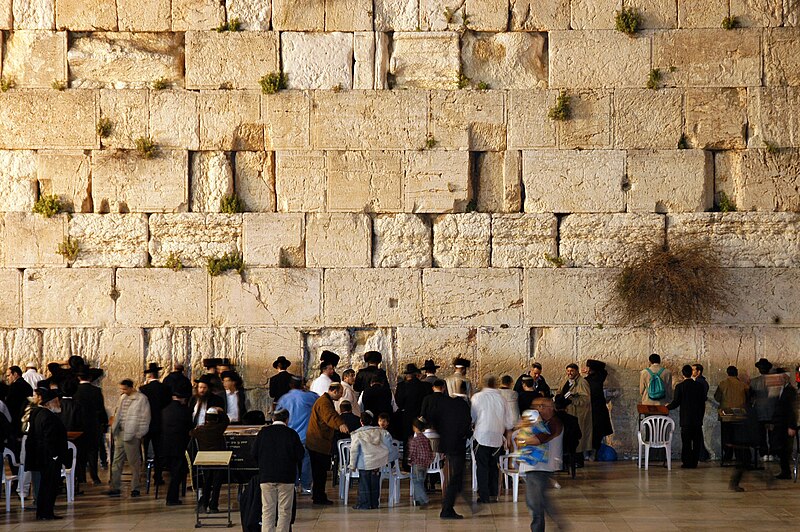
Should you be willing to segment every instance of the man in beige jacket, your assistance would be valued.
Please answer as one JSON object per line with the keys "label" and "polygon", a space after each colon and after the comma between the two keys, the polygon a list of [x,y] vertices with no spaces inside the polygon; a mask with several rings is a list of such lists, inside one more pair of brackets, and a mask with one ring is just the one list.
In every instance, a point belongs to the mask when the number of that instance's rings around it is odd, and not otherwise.
{"label": "man in beige jacket", "polygon": [[121,478],[125,460],[129,461],[131,468],[131,497],[138,497],[140,493],[140,487],[142,467],[141,448],[142,437],[148,432],[151,415],[149,402],[146,396],[134,388],[133,383],[129,378],[120,382],[120,390],[122,394],[114,414],[114,420],[111,426],[114,444],[114,451],[111,475],[111,488],[106,494],[113,497],[121,495]]}
{"label": "man in beige jacket", "polygon": [[[672,381],[672,374],[670,370],[661,365],[661,357],[657,354],[651,354],[649,358],[650,366],[641,371],[640,376],[639,391],[642,398],[641,404],[648,405],[667,405],[671,400],[673,390]],[[651,398],[649,393],[651,378],[658,378],[662,380],[664,392],[664,396],[658,399]]]}

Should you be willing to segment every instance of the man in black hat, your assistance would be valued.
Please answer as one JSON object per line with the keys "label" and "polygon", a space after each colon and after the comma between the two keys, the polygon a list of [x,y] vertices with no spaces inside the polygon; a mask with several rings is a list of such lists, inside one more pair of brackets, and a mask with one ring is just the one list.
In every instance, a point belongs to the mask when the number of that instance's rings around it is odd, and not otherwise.
{"label": "man in black hat", "polygon": [[330,363],[333,367],[333,371],[330,375],[331,382],[341,382],[341,376],[335,371],[340,359],[339,355],[333,352],[328,350],[324,350],[321,355],[321,363]]}
{"label": "man in black hat", "polygon": [[159,373],[162,368],[156,362],[150,362],[144,373],[146,383],[140,387],[140,392],[147,397],[151,413],[149,430],[142,440],[145,455],[147,460],[154,460],[154,482],[159,485],[163,484],[161,468],[161,454],[160,450],[161,442],[162,411],[171,401],[172,393],[168,386],[159,381]]}
{"label": "man in black hat", "polygon": [[[385,371],[379,367],[382,361],[382,354],[377,351],[369,351],[364,354],[364,360],[367,364],[367,367],[361,369],[357,372],[355,382],[353,387],[356,392],[360,393],[369,388],[373,377],[378,376],[383,384],[388,386],[388,379]],[[378,414],[376,411],[374,414]]]}
{"label": "man in black hat", "polygon": [[166,376],[164,378],[162,382],[170,388],[170,393],[172,393],[178,389],[186,389],[187,385],[190,390],[191,388],[191,381],[185,374],[185,366],[181,363],[175,363],[173,366],[173,370]]}
{"label": "man in black hat", "polygon": [[425,373],[421,380],[430,384],[433,385],[433,383],[439,379],[436,375],[436,370],[440,368],[432,359],[426,359],[423,366],[421,369]]}
{"label": "man in black hat", "polygon": [[269,383],[269,394],[275,404],[278,402],[281,397],[291,389],[291,382],[292,374],[287,371],[291,364],[291,363],[285,356],[281,355],[272,364],[273,368],[278,369],[278,373],[270,378]]}
{"label": "man in black hat", "polygon": [[186,384],[179,384],[177,389],[172,392],[170,403],[162,410],[161,417],[160,444],[159,448],[162,461],[161,467],[166,468],[170,473],[170,482],[167,490],[166,505],[170,506],[183,504],[180,498],[180,486],[185,479],[188,470],[185,456],[185,452],[190,440],[189,434],[193,427],[191,411],[187,405],[187,401],[191,394],[191,387]]}
{"label": "man in black hat", "polygon": [[[466,442],[472,432],[472,421],[469,403],[457,397],[448,397],[433,415],[431,421],[437,429],[440,437],[439,444],[439,452],[446,455],[447,480],[447,487],[443,497],[440,518],[445,519],[460,519],[464,517],[455,512],[454,506],[456,498],[463,490],[463,484],[466,455]],[[466,394],[466,381],[460,381],[462,387],[453,392]]]}
{"label": "man in black hat", "polygon": [[[425,397],[433,393],[431,384],[420,380],[420,369],[413,363],[408,363],[403,374],[404,380],[398,383],[395,394],[395,401],[399,410],[402,414],[402,421],[401,425],[403,438],[406,443],[409,438],[414,436],[412,425],[414,420],[420,416],[422,405]],[[409,470],[408,461],[408,452],[409,446],[406,444],[403,451],[402,463],[404,470]]]}
{"label": "man in black hat", "polygon": [[104,403],[104,398],[101,388],[92,384],[92,373],[91,368],[85,366],[76,371],[79,382],[78,387],[73,397],[76,403],[80,404],[86,416],[84,423],[83,446],[78,447],[77,475],[79,479],[85,479],[85,471],[88,464],[90,474],[95,486],[101,485],[101,481],[98,474],[98,455],[101,438],[106,432],[108,425],[108,416]]}
{"label": "man in black hat", "polygon": [[202,361],[203,365],[207,372],[202,376],[207,378],[206,382],[210,389],[210,392],[221,397],[224,393],[224,390],[221,379],[219,376],[219,371],[218,367],[222,365],[224,359],[218,358],[207,358]]}
{"label": "man in black hat", "polygon": [[754,364],[759,372],[758,376],[751,378],[750,389],[753,407],[759,423],[759,454],[763,457],[767,455],[771,446],[768,440],[769,426],[771,425],[782,382],[772,376],[773,365],[767,358],[761,358]]}
{"label": "man in black hat", "polygon": [[466,393],[465,395],[468,399],[472,393],[472,387],[470,382],[465,376],[467,371],[471,364],[469,360],[461,357],[456,357],[453,362],[454,368],[454,373],[445,379],[448,394],[452,397],[462,389],[461,383],[466,382]]}
{"label": "man in black hat", "polygon": [[67,445],[67,434],[64,425],[56,414],[60,411],[59,391],[45,388],[37,388],[34,398],[34,405],[30,412],[28,433],[26,443],[26,469],[37,474],[38,482],[34,479],[37,520],[45,520],[62,519],[54,514],[55,501],[60,489],[62,465],[67,466],[71,458]]}
{"label": "man in black hat", "polygon": [[198,379],[196,384],[195,393],[190,400],[189,407],[192,412],[193,422],[194,426],[204,425],[206,412],[210,407],[218,407],[225,411],[226,403],[223,398],[211,392],[211,380],[208,375],[203,375]]}
{"label": "man in black hat", "polygon": [[608,375],[606,368],[606,363],[589,358],[586,362],[587,374],[584,381],[589,385],[590,395],[590,402],[592,414],[592,447],[595,451],[599,450],[604,437],[613,433],[610,416],[606,403],[604,388],[604,383]]}

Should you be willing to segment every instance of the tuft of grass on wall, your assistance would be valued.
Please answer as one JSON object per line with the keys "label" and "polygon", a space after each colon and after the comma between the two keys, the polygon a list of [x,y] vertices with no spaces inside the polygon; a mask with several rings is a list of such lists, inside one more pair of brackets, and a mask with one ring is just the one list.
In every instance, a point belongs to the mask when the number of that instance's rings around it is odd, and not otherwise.
{"label": "tuft of grass on wall", "polygon": [[227,195],[220,199],[220,213],[233,214],[240,213],[244,212],[244,205],[240,198],[234,194],[235,195]]}
{"label": "tuft of grass on wall", "polygon": [[139,154],[142,158],[149,159],[154,157],[157,152],[157,148],[153,141],[148,137],[140,137],[135,140],[136,149]]}
{"label": "tuft of grass on wall", "polygon": [[259,83],[264,94],[274,94],[286,88],[287,79],[286,75],[281,72],[272,72],[260,78]]}
{"label": "tuft of grass on wall", "polygon": [[112,131],[112,123],[110,119],[103,117],[98,122],[96,126],[96,132],[100,138],[105,138],[109,137]]}
{"label": "tuft of grass on wall", "polygon": [[624,7],[615,13],[615,29],[629,36],[634,36],[640,28],[641,24],[640,16],[637,10],[631,7]]}
{"label": "tuft of grass on wall", "polygon": [[653,68],[650,72],[648,76],[647,85],[646,83],[647,88],[653,90],[657,90],[662,79],[662,74],[659,68]]}
{"label": "tuft of grass on wall", "polygon": [[736,16],[729,16],[723,18],[721,23],[721,27],[726,30],[731,30],[739,27],[739,22]]}
{"label": "tuft of grass on wall", "polygon": [[218,258],[209,258],[207,264],[208,273],[212,276],[217,276],[229,270],[236,270],[239,274],[243,273],[244,267],[243,258],[241,254],[233,253],[228,253]]}
{"label": "tuft of grass on wall", "polygon": [[561,91],[558,96],[555,104],[548,112],[548,118],[554,121],[564,121],[569,119],[571,115],[570,104],[570,97],[566,91]]}
{"label": "tuft of grass on wall", "polygon": [[169,255],[165,264],[165,267],[173,270],[174,271],[179,271],[183,269],[183,265],[181,260],[179,256],[175,252],[171,252]]}
{"label": "tuft of grass on wall", "polygon": [[15,80],[8,76],[2,76],[0,79],[0,92],[6,92],[10,89],[15,87]]}
{"label": "tuft of grass on wall", "polygon": [[47,218],[50,218],[58,214],[62,211],[62,205],[58,195],[43,195],[38,198],[33,207],[32,212],[39,214]]}
{"label": "tuft of grass on wall", "polygon": [[59,244],[56,253],[63,256],[66,259],[68,263],[72,264],[76,260],[80,250],[79,242],[68,237]]}

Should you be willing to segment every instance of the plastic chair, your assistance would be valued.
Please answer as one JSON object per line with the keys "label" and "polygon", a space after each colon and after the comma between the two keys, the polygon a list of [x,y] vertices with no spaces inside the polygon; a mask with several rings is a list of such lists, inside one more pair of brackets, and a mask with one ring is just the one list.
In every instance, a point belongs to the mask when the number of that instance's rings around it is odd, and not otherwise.
{"label": "plastic chair", "polygon": [[[442,466],[443,456],[439,453],[434,453],[434,458],[430,464],[427,469],[426,474],[438,474],[440,478],[440,483],[444,486],[444,472]],[[409,495],[412,501],[412,504],[414,504],[414,483],[412,480],[410,483]]]}
{"label": "plastic chair", "polygon": [[75,476],[77,456],[77,449],[74,443],[68,441],[67,445],[72,454],[71,468],[66,468],[62,466],[61,476],[66,479],[67,503],[71,503],[74,502],[75,492]]}
{"label": "plastic chair", "polygon": [[[390,485],[389,502],[390,507],[400,503],[400,480],[410,480],[411,476],[410,473],[403,472],[400,466],[400,458],[389,464],[390,466],[389,470],[391,481]],[[399,458],[403,451],[403,444],[393,439],[393,445],[397,451]]]}
{"label": "plastic chair", "polygon": [[474,450],[473,439],[474,438],[470,438],[467,442],[467,446],[469,450],[470,454],[471,462],[472,484],[472,491],[476,493],[478,489],[477,472],[477,467]]}
{"label": "plastic chair", "polygon": [[517,444],[516,440],[520,430],[515,430],[512,434],[512,453],[503,454],[499,457],[500,469],[503,476],[504,491],[508,492],[509,486],[509,478],[512,482],[512,492],[513,502],[517,502],[518,498],[520,474],[519,467],[516,456],[512,454],[517,452]]}
{"label": "plastic chair", "polygon": [[645,417],[641,422],[639,430],[637,434],[639,445],[638,467],[641,468],[642,456],[644,451],[645,465],[645,470],[649,469],[649,452],[651,448],[666,448],[667,469],[671,471],[671,442],[676,422],[667,416],[657,415]]}
{"label": "plastic chair", "polygon": [[343,439],[338,441],[339,471],[339,496],[343,501],[346,506],[348,504],[350,483],[351,479],[359,477],[358,470],[352,471],[349,469],[350,463],[350,455],[351,439]]}
{"label": "plastic chair", "polygon": [[[24,479],[25,475],[24,465],[17,461],[15,454],[9,448],[4,448],[2,456],[2,464],[0,464],[0,473],[5,490],[6,508],[6,513],[10,513],[11,487],[13,482]],[[14,475],[6,474],[6,460],[7,456],[11,466],[18,467],[18,474]],[[18,491],[20,499],[21,507],[24,511],[24,506],[25,498],[21,487]]]}

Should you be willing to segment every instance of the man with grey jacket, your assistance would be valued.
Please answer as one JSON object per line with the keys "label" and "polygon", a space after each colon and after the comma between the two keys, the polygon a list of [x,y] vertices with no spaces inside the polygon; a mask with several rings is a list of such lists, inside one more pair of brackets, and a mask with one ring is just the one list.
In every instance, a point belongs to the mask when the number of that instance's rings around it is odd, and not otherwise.
{"label": "man with grey jacket", "polygon": [[139,497],[142,467],[141,440],[148,431],[151,417],[149,402],[146,396],[134,388],[133,383],[129,378],[120,382],[120,390],[122,394],[114,414],[112,429],[114,451],[111,475],[111,488],[106,494],[110,496],[120,496],[122,471],[126,460],[130,463],[132,475],[131,486],[131,497]]}

